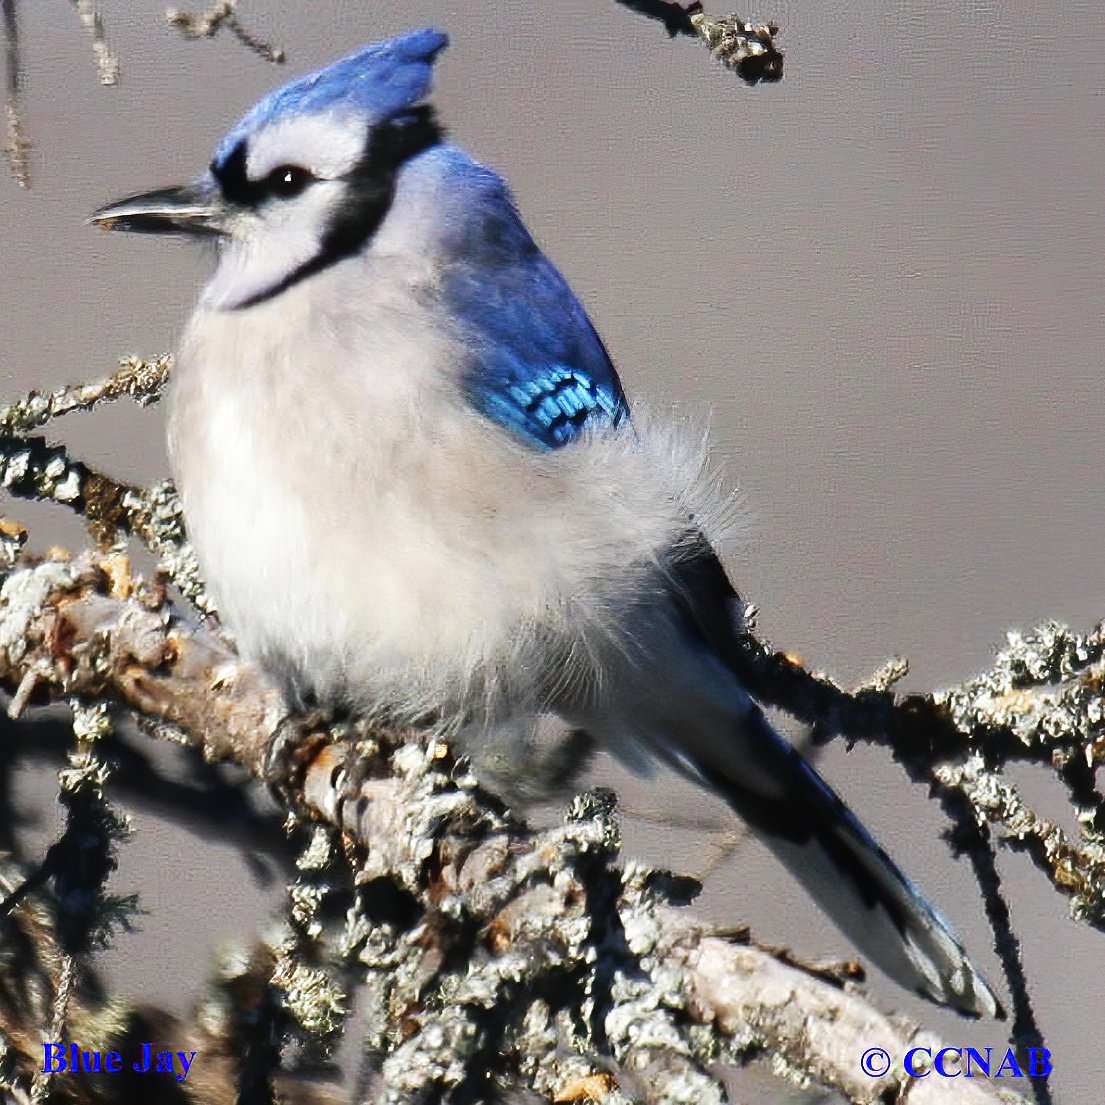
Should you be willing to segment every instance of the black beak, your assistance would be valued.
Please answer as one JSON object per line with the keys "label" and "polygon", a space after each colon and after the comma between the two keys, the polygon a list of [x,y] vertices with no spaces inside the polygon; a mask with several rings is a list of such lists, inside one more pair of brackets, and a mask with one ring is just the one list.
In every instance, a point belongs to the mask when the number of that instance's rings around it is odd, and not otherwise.
{"label": "black beak", "polygon": [[96,211],[88,221],[103,228],[144,233],[178,233],[199,236],[226,233],[228,209],[214,181],[205,177],[186,185],[143,193],[106,206]]}

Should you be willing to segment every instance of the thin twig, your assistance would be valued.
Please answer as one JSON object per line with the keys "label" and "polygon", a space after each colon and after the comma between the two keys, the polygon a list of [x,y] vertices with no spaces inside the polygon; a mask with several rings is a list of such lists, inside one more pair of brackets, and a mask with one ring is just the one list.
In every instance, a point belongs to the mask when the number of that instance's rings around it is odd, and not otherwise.
{"label": "thin twig", "polygon": [[22,76],[17,7],[17,0],[0,0],[0,16],[3,22],[5,41],[5,75],[6,93],[4,109],[4,142],[2,151],[19,186],[23,188],[30,188],[29,153],[31,145],[23,130],[20,100],[22,85]]}
{"label": "thin twig", "polygon": [[102,20],[97,5],[91,0],[72,0],[80,21],[90,36],[99,79],[102,85],[109,86],[117,84],[120,70],[119,60],[107,45]]}
{"label": "thin twig", "polygon": [[237,0],[221,0],[206,11],[198,15],[172,9],[166,10],[166,20],[187,38],[211,38],[225,25],[249,50],[272,64],[283,64],[286,59],[284,48],[267,43],[253,35],[243,27],[238,18],[236,10]]}
{"label": "thin twig", "polygon": [[[957,834],[957,842],[962,842],[982,894],[986,912],[994,937],[994,947],[1002,966],[1011,998],[1012,1012],[1011,1040],[1022,1053],[1029,1048],[1043,1048],[1045,1044],[1032,1001],[1019,940],[1013,928],[1009,907],[1004,897],[989,832],[980,826],[973,826],[975,839],[967,841]],[[1030,1075],[1038,1105],[1053,1105],[1047,1079]],[[965,810],[960,825],[968,819]],[[1032,1064],[1025,1063],[1026,1070],[1032,1070]]]}
{"label": "thin twig", "polygon": [[[49,1042],[60,1042],[67,1038],[68,1034],[66,1030],[76,971],[76,964],[73,955],[62,953],[59,976],[56,980],[51,1023],[49,1031]],[[36,1105],[40,1105],[48,1099],[53,1074],[44,1065],[36,1069],[31,1090],[31,1101]]]}

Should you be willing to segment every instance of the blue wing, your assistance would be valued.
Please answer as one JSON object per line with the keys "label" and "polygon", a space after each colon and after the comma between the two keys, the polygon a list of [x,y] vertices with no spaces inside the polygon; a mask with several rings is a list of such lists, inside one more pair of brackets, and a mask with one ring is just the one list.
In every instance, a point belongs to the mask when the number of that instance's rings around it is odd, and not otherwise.
{"label": "blue wing", "polygon": [[616,426],[627,414],[627,408],[612,369],[595,374],[563,364],[545,365],[504,357],[491,381],[482,380],[468,390],[470,399],[483,414],[529,443],[546,448],[556,448],[569,442],[585,427]]}
{"label": "blue wing", "polygon": [[570,442],[585,428],[615,427],[628,417],[628,406],[613,364],[590,319],[561,274],[518,225],[519,238],[505,263],[464,266],[450,275],[448,296],[456,318],[462,320],[472,357],[464,372],[463,387],[469,402],[486,417],[533,447],[555,449]]}

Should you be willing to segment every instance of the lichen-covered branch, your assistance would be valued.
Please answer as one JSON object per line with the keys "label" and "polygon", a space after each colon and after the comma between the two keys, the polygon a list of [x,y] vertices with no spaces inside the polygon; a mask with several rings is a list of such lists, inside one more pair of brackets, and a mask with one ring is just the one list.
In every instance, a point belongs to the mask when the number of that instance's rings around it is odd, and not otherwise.
{"label": "lichen-covered branch", "polygon": [[[195,1050],[204,1062],[196,1063],[186,1082],[163,1090],[161,1100],[187,1105],[234,1105],[238,1100],[236,1043],[253,1010],[250,998],[272,973],[273,955],[263,946],[241,954],[226,954],[217,965],[204,998],[191,1019],[108,995],[90,969],[67,955],[58,944],[55,922],[48,904],[31,895],[0,917],[0,1098],[21,1105],[31,1105],[41,1090],[42,1045],[65,984],[68,1037],[90,1049],[131,1054],[134,1040],[149,1041],[155,1050]],[[101,1105],[139,1100],[108,1078],[89,1076],[53,1079],[48,1101],[65,1105]],[[289,1074],[277,1074],[276,1091],[287,1105],[346,1105],[347,1099],[338,1087],[316,1080],[306,1083]],[[8,858],[0,856],[0,899],[10,895],[28,876]],[[67,975],[66,963],[74,964]]]}
{"label": "lichen-covered branch", "polygon": [[[355,881],[355,902],[336,945],[341,960],[358,964],[374,1016],[366,1052],[378,1057],[365,1100],[404,1103],[450,1094],[463,1084],[527,1085],[554,1101],[570,1086],[604,1086],[608,1102],[638,1100],[638,1085],[649,1102],[723,1101],[715,1064],[764,1054],[787,1076],[835,1088],[855,1101],[872,1101],[904,1084],[900,1067],[879,1080],[863,1076],[857,1061],[874,1041],[900,1059],[919,1030],[885,1018],[856,990],[761,947],[716,936],[676,907],[685,890],[679,880],[619,862],[618,824],[611,798],[599,792],[579,798],[560,827],[536,834],[501,810],[443,744],[423,734],[396,734],[355,726],[335,731],[288,714],[280,693],[215,637],[176,620],[160,592],[129,575],[125,589],[91,552],[73,560],[15,564],[0,593],[0,683],[11,691],[32,681],[29,702],[73,698],[113,702],[170,725],[211,759],[230,759],[289,794],[302,822],[318,821],[341,834],[345,849],[316,851],[293,914],[303,935],[311,933],[316,899],[337,890],[325,880],[344,852]],[[282,951],[276,975],[291,1019],[306,1032],[331,1033],[343,1010],[342,987]],[[966,1081],[938,1087],[942,1103],[998,1101],[991,1085]],[[909,1092],[915,1104],[931,1092],[918,1082]]]}
{"label": "lichen-covered branch", "polygon": [[[681,910],[691,881],[621,863],[613,798],[599,793],[579,797],[560,828],[536,834],[502,810],[444,745],[424,733],[399,733],[291,716],[281,693],[219,638],[174,614],[161,581],[148,582],[133,574],[122,542],[133,534],[154,550],[188,599],[206,603],[171,483],[130,488],[92,470],[31,433],[60,415],[121,397],[154,400],[170,364],[132,360],[99,383],[30,396],[0,411],[0,478],[12,494],[69,505],[85,518],[102,551],[27,560],[22,526],[0,521],[0,685],[10,690],[12,717],[33,703],[71,700],[90,718],[108,704],[132,710],[152,735],[190,742],[209,760],[231,760],[277,789],[310,839],[291,887],[286,927],[249,957],[249,1003],[217,1016],[219,1052],[239,1055],[218,1091],[231,1100],[281,1079],[283,1049],[294,1046],[323,1055],[342,1031],[353,988],[370,1010],[361,1100],[385,1103],[468,1099],[474,1086],[527,1087],[549,1100],[707,1102],[725,1100],[716,1064],[764,1057],[781,1076],[834,1088],[854,1101],[886,1100],[907,1090],[900,1061],[911,1044],[930,1042],[917,1028],[885,1017],[855,988],[853,975],[808,967],[785,952],[713,933]],[[1104,648],[1099,632],[1083,638],[1054,625],[1011,640],[988,675],[936,696],[892,696],[906,664],[896,660],[853,693],[746,634],[727,659],[758,696],[812,723],[823,738],[836,732],[888,744],[913,778],[933,782],[973,858],[991,857],[983,829],[1027,851],[1073,901],[1077,915],[1099,925],[1103,910],[1099,829],[1104,820],[1092,770],[1102,758],[1099,695]],[[1034,815],[999,769],[1016,758],[1054,765],[1083,818],[1077,839]],[[910,1101],[997,1101],[988,1083],[908,1082]],[[1011,932],[1000,934],[1016,1006],[1018,1041],[1038,1040]],[[880,1079],[863,1075],[858,1057],[875,1043],[898,1060]],[[330,900],[343,901],[346,921],[336,933],[321,907]],[[992,879],[983,888],[993,918],[1004,904]],[[24,1071],[28,1056],[15,1047],[15,1066]],[[12,1039],[0,1005],[0,1038]],[[309,1099],[281,1085],[290,1102]]]}
{"label": "lichen-covered branch", "polygon": [[1059,825],[1041,817],[1030,808],[1014,785],[988,767],[982,754],[973,754],[962,763],[942,763],[934,766],[934,776],[943,786],[960,790],[980,822],[1000,829],[1000,837],[1014,847],[1028,852],[1039,866],[1048,873],[1054,885],[1071,898],[1070,913],[1075,919],[1084,920],[1099,928],[1105,927],[1105,896],[1101,893],[1105,882],[1105,846],[1096,833],[1085,833],[1081,843],[1075,843]]}
{"label": "lichen-covered branch", "polygon": [[[1101,929],[1105,925],[1105,800],[1094,784],[1093,772],[1105,759],[1105,632],[1100,626],[1083,636],[1057,623],[1046,623],[1027,633],[1012,633],[995,657],[993,670],[948,690],[896,699],[888,687],[866,687],[853,694],[748,635],[732,660],[754,695],[817,727],[823,739],[837,733],[889,747],[914,779],[963,798],[974,819],[1007,845],[1027,852],[1056,888],[1071,898],[1071,915]],[[1079,829],[1076,837],[1033,812],[1001,768],[1012,762],[1034,763],[1057,773],[1069,791]]]}
{"label": "lichen-covered branch", "polygon": [[43,438],[26,436],[64,414],[82,411],[125,397],[145,406],[158,401],[173,366],[170,354],[149,360],[136,357],[123,358],[116,373],[92,383],[66,386],[44,395],[34,391],[0,409],[0,483],[13,497],[50,501],[69,507],[82,516],[96,545],[106,549],[120,544],[128,534],[138,538],[151,550],[171,581],[188,601],[205,613],[214,614],[214,605],[207,593],[193,553],[185,537],[182,509],[171,481],[163,480],[144,488],[124,484],[70,457],[65,447],[48,444]]}
{"label": "lichen-covered branch", "polygon": [[164,354],[151,360],[130,356],[121,358],[116,372],[97,381],[60,387],[46,394],[32,391],[25,396],[0,408],[0,436],[25,436],[61,416],[78,411],[87,411],[100,404],[128,397],[143,406],[158,402],[172,369],[172,355]]}
{"label": "lichen-covered branch", "polygon": [[672,0],[617,0],[620,4],[646,17],[662,22],[670,37],[682,36],[697,37],[716,59],[750,85],[775,82],[782,79],[783,55],[774,42],[779,29],[774,23],[759,23],[745,20],[735,15],[716,17],[708,15],[699,1],[685,5]]}

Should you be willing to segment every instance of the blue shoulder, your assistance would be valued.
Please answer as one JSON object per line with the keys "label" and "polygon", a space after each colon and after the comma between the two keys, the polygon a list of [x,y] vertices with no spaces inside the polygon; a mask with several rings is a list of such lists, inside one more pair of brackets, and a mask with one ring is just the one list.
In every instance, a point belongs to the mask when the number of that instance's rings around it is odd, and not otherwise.
{"label": "blue shoulder", "polygon": [[551,449],[567,444],[584,431],[616,426],[629,416],[628,406],[615,368],[589,317],[559,271],[534,243],[515,210],[501,178],[455,150],[447,152],[463,171],[467,198],[463,229],[454,223],[456,263],[448,268],[443,289],[453,320],[460,325],[470,354],[460,379],[465,397],[485,417],[533,447]]}
{"label": "blue shoulder", "polygon": [[628,416],[628,406],[616,370],[590,319],[558,271],[534,246],[535,254],[525,266],[515,266],[498,288],[481,283],[478,306],[467,317],[475,322],[473,356],[462,381],[467,398],[480,413],[532,446],[552,449],[567,444],[582,431],[616,426]]}

